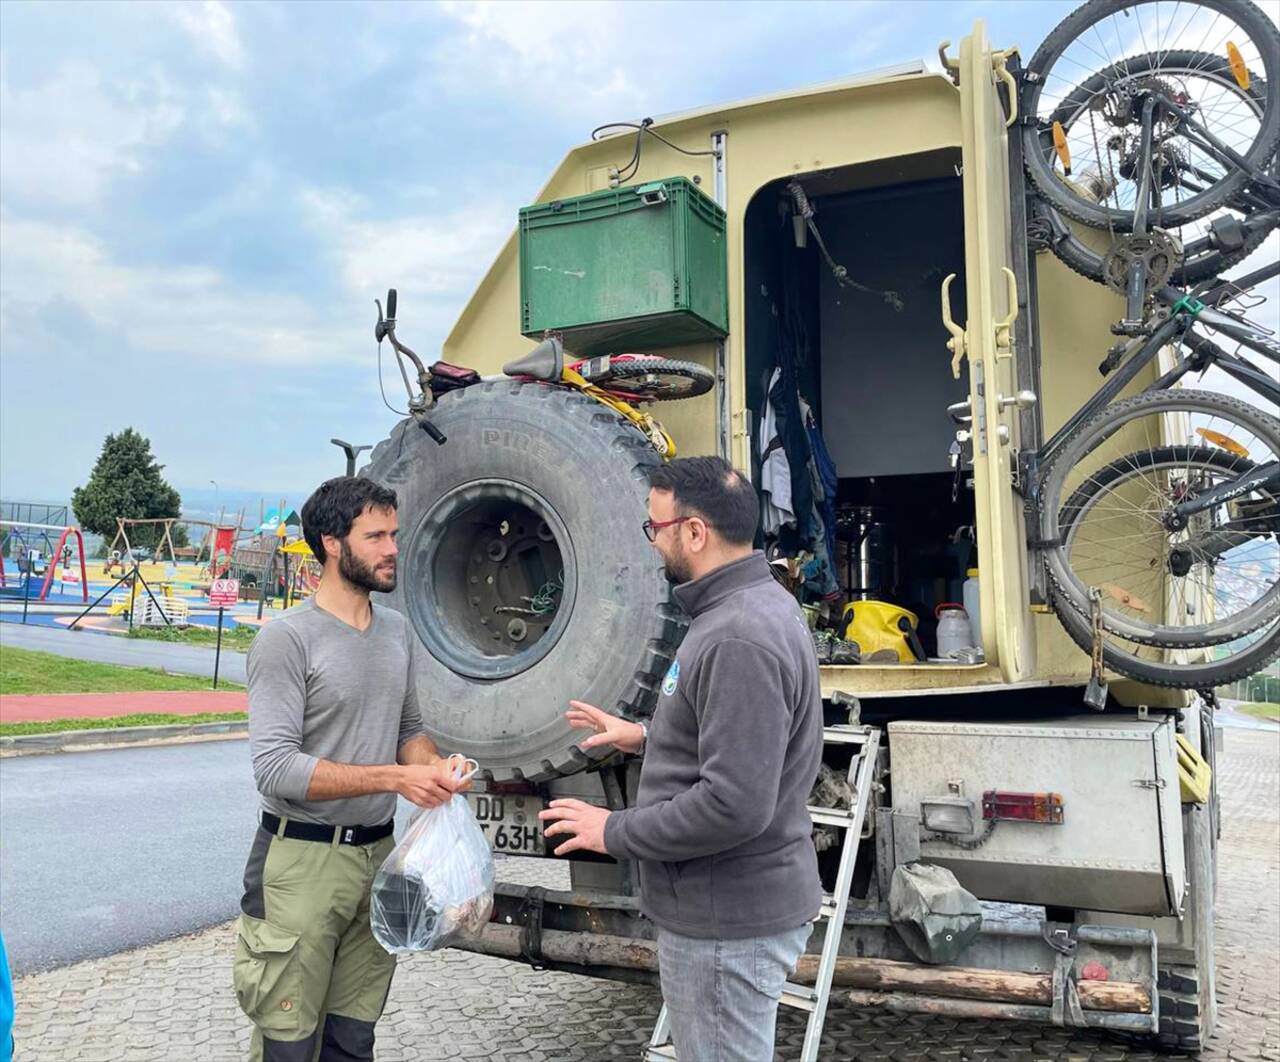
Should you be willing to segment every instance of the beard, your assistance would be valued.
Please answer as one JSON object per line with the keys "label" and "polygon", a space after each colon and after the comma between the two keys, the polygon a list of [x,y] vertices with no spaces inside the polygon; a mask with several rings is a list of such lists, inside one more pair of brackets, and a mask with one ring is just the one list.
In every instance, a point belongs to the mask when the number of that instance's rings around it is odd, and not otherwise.
{"label": "beard", "polygon": [[690,581],[692,576],[687,557],[682,544],[678,544],[672,553],[660,551],[664,566],[664,575],[670,584],[679,585]]}
{"label": "beard", "polygon": [[390,575],[381,575],[375,568],[356,558],[349,548],[347,543],[344,539],[341,543],[339,562],[339,572],[349,584],[365,591],[386,593],[394,590],[396,586],[396,573],[393,560]]}

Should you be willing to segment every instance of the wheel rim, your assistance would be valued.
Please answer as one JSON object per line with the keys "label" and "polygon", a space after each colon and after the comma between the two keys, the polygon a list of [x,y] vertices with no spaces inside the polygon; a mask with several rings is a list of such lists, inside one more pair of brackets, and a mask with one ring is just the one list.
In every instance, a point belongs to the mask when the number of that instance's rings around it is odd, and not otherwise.
{"label": "wheel rim", "polygon": [[[1030,65],[1038,79],[1029,84],[1023,108],[1041,127],[1031,126],[1030,163],[1039,179],[1090,215],[1090,223],[1126,228],[1132,220],[1135,185],[1123,172],[1123,159],[1133,157],[1139,127],[1134,104],[1153,91],[1168,95],[1238,153],[1256,163],[1264,161],[1276,131],[1275,116],[1264,115],[1265,85],[1276,77],[1272,41],[1256,41],[1244,24],[1265,15],[1228,4],[1166,4],[1152,1],[1102,7],[1098,15],[1075,18],[1070,41],[1038,52]],[[1167,225],[1177,225],[1204,214],[1245,181],[1245,173],[1223,165],[1181,134],[1157,124],[1157,150],[1170,180],[1175,171],[1209,181],[1208,187],[1169,187],[1161,195]],[[1075,183],[1088,173],[1105,188],[1114,179],[1116,190],[1098,202],[1066,185],[1049,141],[1050,122],[1059,121],[1068,139]],[[1236,81],[1236,63],[1244,69],[1248,88]]]}
{"label": "wheel rim", "polygon": [[503,679],[521,673],[545,658],[564,633],[573,609],[577,580],[576,561],[567,527],[545,498],[523,485],[508,480],[488,479],[459,486],[436,501],[421,518],[406,549],[404,597],[411,620],[428,652],[456,673],[479,680]]}
{"label": "wheel rim", "polygon": [[[1064,505],[1064,544],[1071,570],[1083,585],[1098,586],[1103,591],[1102,623],[1112,633],[1138,633],[1141,626],[1150,626],[1147,637],[1158,642],[1161,633],[1151,614],[1167,608],[1166,619],[1179,616],[1189,620],[1178,633],[1191,639],[1191,628],[1206,626],[1207,615],[1196,616],[1197,609],[1212,608],[1215,621],[1234,617],[1246,633],[1266,623],[1280,592],[1280,545],[1273,534],[1254,537],[1210,559],[1195,544],[1213,533],[1209,521],[1224,514],[1216,512],[1198,514],[1187,528],[1161,536],[1170,502],[1209,488],[1246,470],[1239,460],[1216,449],[1171,447],[1147,461],[1134,460],[1128,469],[1112,462],[1104,485],[1083,499],[1084,486]],[[1247,513],[1236,505],[1232,524],[1256,533],[1274,524],[1276,502],[1272,496],[1265,516],[1256,505]],[[1204,643],[1234,641],[1226,634],[1215,640],[1206,630]]]}

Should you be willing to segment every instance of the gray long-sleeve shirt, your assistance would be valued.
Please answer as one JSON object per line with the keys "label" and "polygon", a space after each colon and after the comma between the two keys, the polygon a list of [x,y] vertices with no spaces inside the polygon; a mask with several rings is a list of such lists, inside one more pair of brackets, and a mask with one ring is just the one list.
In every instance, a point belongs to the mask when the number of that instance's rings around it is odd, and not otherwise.
{"label": "gray long-sleeve shirt", "polygon": [[810,636],[797,603],[773,580],[762,553],[757,552],[677,588],[674,596],[693,618],[663,687],[651,724],[635,807],[611,813],[605,827],[605,846],[611,854],[639,860],[642,910],[658,926],[691,937],[733,938],[773,934],[798,927],[816,915],[822,898],[807,801],[821,761],[823,726],[819,671]]}
{"label": "gray long-sleeve shirt", "polygon": [[385,793],[338,800],[308,801],[306,796],[318,759],[358,765],[394,764],[401,744],[424,732],[417,698],[413,658],[416,636],[401,613],[373,603],[370,625],[362,632],[318,607],[312,598],[267,624],[254,639],[247,657],[250,749],[255,780],[265,810],[290,819],[334,825],[378,825],[394,817],[396,794]]}

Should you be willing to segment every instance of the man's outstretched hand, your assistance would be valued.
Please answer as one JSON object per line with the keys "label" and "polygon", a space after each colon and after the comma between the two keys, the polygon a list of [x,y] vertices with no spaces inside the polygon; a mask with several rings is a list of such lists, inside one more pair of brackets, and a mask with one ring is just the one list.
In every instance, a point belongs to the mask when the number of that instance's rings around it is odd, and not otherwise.
{"label": "man's outstretched hand", "polygon": [[580,747],[586,750],[610,743],[625,753],[637,753],[643,744],[644,732],[640,725],[609,714],[589,704],[579,701],[570,701],[570,708],[565,717],[574,729],[590,729],[594,733],[582,741]]}
{"label": "man's outstretched hand", "polygon": [[575,835],[554,850],[554,855],[560,856],[576,850],[585,850],[608,854],[604,842],[605,823],[610,814],[609,810],[576,799],[564,798],[551,801],[547,809],[539,813],[540,820],[545,824],[544,835],[549,838],[561,834]]}

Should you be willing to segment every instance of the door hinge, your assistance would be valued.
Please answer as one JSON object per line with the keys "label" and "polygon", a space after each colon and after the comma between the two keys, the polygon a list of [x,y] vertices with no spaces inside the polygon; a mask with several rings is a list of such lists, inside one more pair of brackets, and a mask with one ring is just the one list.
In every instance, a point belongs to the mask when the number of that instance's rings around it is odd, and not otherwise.
{"label": "door hinge", "polygon": [[1166,788],[1167,784],[1166,779],[1153,778],[1151,779],[1143,778],[1133,780],[1132,784],[1136,787],[1155,790],[1162,790]]}

